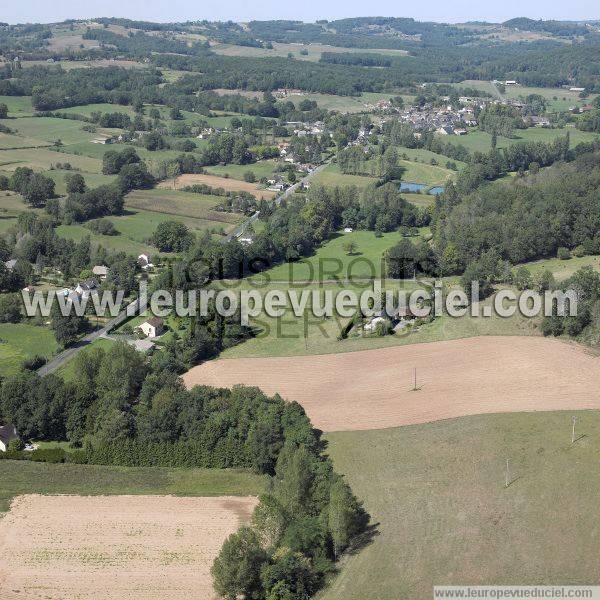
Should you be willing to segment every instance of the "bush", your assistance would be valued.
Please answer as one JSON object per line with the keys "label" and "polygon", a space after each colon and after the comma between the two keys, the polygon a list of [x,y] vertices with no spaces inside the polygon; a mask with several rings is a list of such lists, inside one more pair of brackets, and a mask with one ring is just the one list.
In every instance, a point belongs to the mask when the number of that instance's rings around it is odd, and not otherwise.
{"label": "bush", "polygon": [[36,355],[34,357],[24,360],[22,364],[22,369],[30,371],[34,371],[40,368],[47,363],[47,359],[44,357]]}
{"label": "bush", "polygon": [[116,229],[113,223],[107,219],[101,218],[90,221],[86,225],[86,227],[95,233],[101,235],[112,236],[119,235],[119,233]]}
{"label": "bush", "polygon": [[585,248],[583,245],[579,245],[574,248],[572,252],[572,256],[577,257],[581,257],[586,256],[587,253]]}
{"label": "bush", "polygon": [[563,247],[559,247],[557,253],[557,258],[561,260],[569,260],[571,257],[571,253],[568,248]]}

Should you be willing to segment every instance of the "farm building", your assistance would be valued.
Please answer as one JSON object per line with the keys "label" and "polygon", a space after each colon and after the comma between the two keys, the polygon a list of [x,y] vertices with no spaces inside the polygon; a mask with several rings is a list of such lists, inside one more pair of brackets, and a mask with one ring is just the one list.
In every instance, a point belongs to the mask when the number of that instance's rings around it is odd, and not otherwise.
{"label": "farm building", "polygon": [[149,338],[156,338],[164,333],[164,322],[161,318],[153,317],[136,328]]}

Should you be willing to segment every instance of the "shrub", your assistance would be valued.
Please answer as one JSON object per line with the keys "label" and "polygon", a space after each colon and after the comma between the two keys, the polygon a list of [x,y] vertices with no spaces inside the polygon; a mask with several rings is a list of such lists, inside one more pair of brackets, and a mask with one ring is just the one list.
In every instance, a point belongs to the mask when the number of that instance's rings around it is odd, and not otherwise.
{"label": "shrub", "polygon": [[557,258],[561,260],[569,260],[571,257],[571,253],[568,248],[564,247],[559,247],[557,253]]}

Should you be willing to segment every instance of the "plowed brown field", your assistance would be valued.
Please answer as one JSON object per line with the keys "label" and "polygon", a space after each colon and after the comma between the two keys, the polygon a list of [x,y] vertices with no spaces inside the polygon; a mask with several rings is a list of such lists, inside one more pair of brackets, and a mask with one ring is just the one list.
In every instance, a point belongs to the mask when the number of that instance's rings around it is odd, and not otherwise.
{"label": "plowed brown field", "polygon": [[167,180],[160,183],[158,187],[173,189],[179,189],[197,184],[202,184],[210,186],[214,188],[222,188],[228,191],[244,191],[253,195],[257,198],[271,199],[276,196],[276,192],[260,188],[257,184],[219,176],[207,174],[184,174],[177,177],[174,187],[172,179]]}
{"label": "plowed brown field", "polygon": [[[287,400],[299,402],[306,410],[314,425],[325,431],[378,429],[427,422],[473,414],[502,412],[600,408],[600,359],[579,346],[551,339],[528,337],[480,337],[465,339],[346,353],[308,356],[212,360],[190,370],[184,377],[187,387],[198,384],[225,387],[241,384],[261,387],[268,394],[278,393]],[[415,367],[417,371],[417,391],[412,391]]]}
{"label": "plowed brown field", "polygon": [[201,598],[209,600],[216,597],[212,587],[210,567],[226,537],[238,529],[240,523],[248,519],[257,501],[251,497],[95,496],[49,496],[28,495],[15,498],[8,514],[0,522],[0,588],[3,598],[62,600],[90,599],[99,600],[161,600]]}

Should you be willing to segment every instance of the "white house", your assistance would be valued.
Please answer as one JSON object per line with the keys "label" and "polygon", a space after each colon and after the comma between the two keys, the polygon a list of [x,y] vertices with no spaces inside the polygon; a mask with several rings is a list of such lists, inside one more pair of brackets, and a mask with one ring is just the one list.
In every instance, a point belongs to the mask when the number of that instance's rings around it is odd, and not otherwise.
{"label": "white house", "polygon": [[164,322],[161,318],[153,317],[147,321],[143,323],[137,328],[141,331],[149,338],[155,338],[161,335],[164,331]]}
{"label": "white house", "polygon": [[6,452],[10,441],[19,438],[16,428],[12,425],[5,425],[0,427],[0,452]]}
{"label": "white house", "polygon": [[17,261],[16,259],[12,259],[10,260],[9,260],[4,263],[6,267],[9,271],[12,271],[16,265]]}
{"label": "white house", "polygon": [[150,255],[146,253],[143,253],[138,256],[138,263],[140,267],[144,270],[149,269],[147,268],[151,268],[155,265],[152,264]]}
{"label": "white house", "polygon": [[88,297],[93,293],[97,293],[97,282],[93,279],[90,279],[78,284],[75,289],[76,294],[84,298]]}

